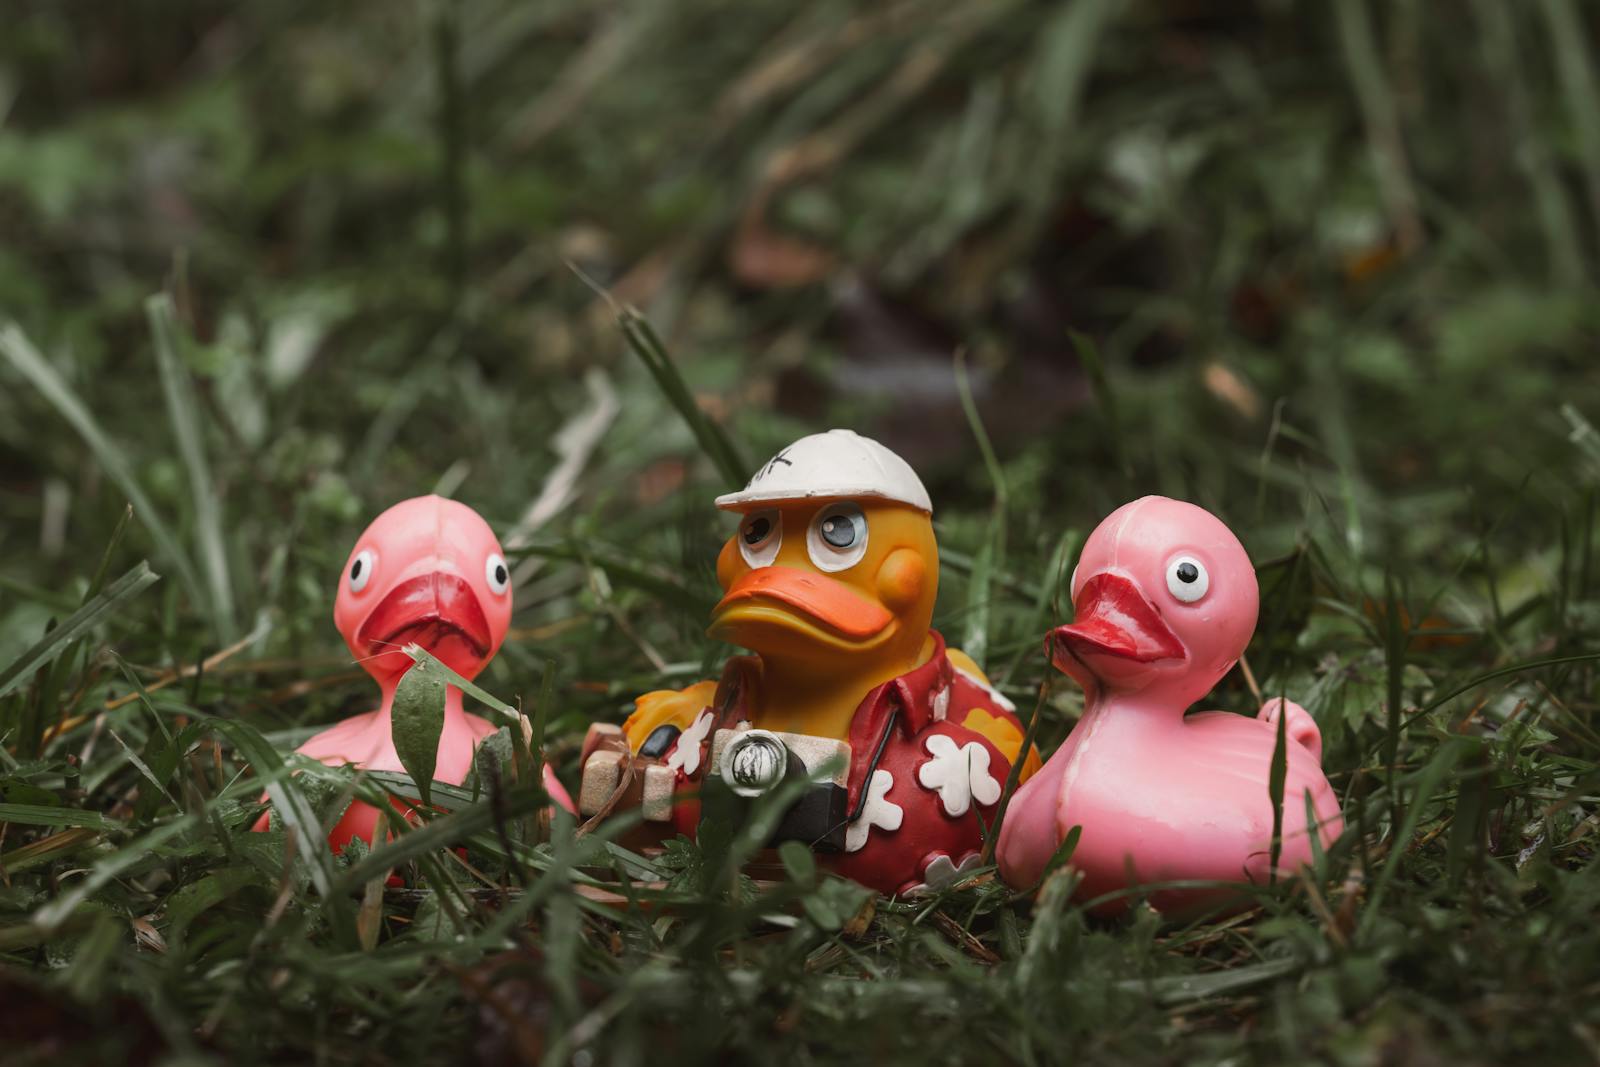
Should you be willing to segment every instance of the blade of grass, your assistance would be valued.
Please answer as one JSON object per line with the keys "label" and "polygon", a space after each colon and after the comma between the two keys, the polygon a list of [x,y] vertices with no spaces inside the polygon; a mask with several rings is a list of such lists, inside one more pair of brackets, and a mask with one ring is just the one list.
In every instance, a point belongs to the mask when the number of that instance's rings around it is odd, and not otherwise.
{"label": "blade of grass", "polygon": [[[1076,529],[1068,528],[1060,536],[1046,566],[1041,573],[1052,576],[1052,581],[1039,583],[1027,622],[1022,632],[1032,634],[1043,632],[1056,595],[1056,588],[1066,573],[1066,560],[1077,557],[1081,535]],[[994,682],[996,689],[1003,689],[1027,657],[1038,655],[1036,649],[1023,644]]]}
{"label": "blade of grass", "polygon": [[[1280,706],[1276,727],[1275,745],[1270,761],[1268,790],[1273,812],[1273,826],[1269,857],[1269,885],[1275,885],[1283,843],[1284,800],[1287,766],[1287,748],[1286,725],[1289,717],[1287,708]],[[1316,838],[1317,834],[1312,830],[1311,837]]]}
{"label": "blade of grass", "polygon": [[545,659],[541,677],[540,688],[531,723],[531,736],[528,740],[530,767],[529,785],[543,789],[544,771],[544,759],[543,748],[548,718],[548,711],[553,695],[556,662],[552,659]]}
{"label": "blade of grass", "polygon": [[738,489],[747,483],[751,469],[725,428],[713,420],[701,409],[660,339],[646,318],[634,308],[619,305],[609,293],[570,261],[567,266],[610,307],[628,346],[644,364],[669,402],[688,426],[702,450],[715,466],[730,489]]}
{"label": "blade of grass", "polygon": [[246,723],[233,720],[213,719],[214,729],[224,734],[260,778],[266,779],[265,790],[285,824],[292,830],[296,848],[307,867],[313,885],[336,917],[342,913],[343,898],[335,894],[332,854],[326,842],[325,830],[304,793],[285,771],[284,761],[275,748],[257,731]]}
{"label": "blade of grass", "polygon": [[1033,711],[1026,725],[1017,757],[1012,763],[1003,786],[1002,796],[993,823],[989,828],[982,855],[982,863],[987,864],[992,862],[1009,805],[1020,783],[1021,771],[1033,747],[1052,683],[1051,677],[1047,675],[1040,683],[1038,695]]}
{"label": "blade of grass", "polygon": [[142,489],[124,458],[127,451],[110,440],[82,401],[14,323],[4,322],[0,324],[0,351],[41,393],[87,444],[106,473],[128,499],[164,556],[176,567],[185,589],[196,603],[204,603],[205,599],[190,560]]}
{"label": "blade of grass", "polygon": [[108,539],[100,561],[84,595],[84,602],[100,592],[109,573],[116,549],[119,545],[133,516],[133,506],[125,505]]}
{"label": "blade of grass", "polygon": [[53,898],[34,912],[32,921],[37,928],[48,933],[57,930],[81,904],[127,869],[143,861],[159,847],[194,828],[198,823],[197,816],[187,815],[159,827],[129,842],[111,854],[100,859],[91,867],[87,877]]}
{"label": "blade of grass", "polygon": [[59,861],[97,845],[103,840],[104,832],[86,827],[74,827],[39,839],[0,855],[0,871],[7,879],[41,864]]}
{"label": "blade of grass", "polygon": [[[1432,699],[1402,724],[1401,729],[1406,729],[1450,701],[1486,683],[1500,678],[1548,667],[1582,663],[1600,662],[1600,653],[1587,653],[1570,656],[1556,657],[1513,664],[1482,673]],[[1387,743],[1387,732],[1381,743]]]}
{"label": "blade of grass", "polygon": [[[349,893],[383,871],[438,849],[457,844],[474,835],[492,829],[495,815],[489,801],[484,801],[436,819],[372,850],[365,858],[338,874],[330,883],[330,892],[342,896]],[[542,787],[507,790],[503,810],[508,818],[517,818],[536,813],[546,802]],[[317,844],[327,851],[319,836]]]}
{"label": "blade of grass", "polygon": [[[1385,894],[1393,881],[1399,866],[1417,829],[1423,810],[1455,763],[1462,750],[1461,742],[1452,739],[1441,745],[1417,776],[1417,784],[1410,804],[1397,824],[1398,828],[1391,841],[1388,855],[1374,883],[1366,906],[1357,927],[1357,938],[1363,938],[1380,913]],[[1390,789],[1398,793],[1397,787],[1391,783]]]}
{"label": "blade of grass", "polygon": [[1600,91],[1587,43],[1593,39],[1572,0],[1543,0],[1542,7],[1551,47],[1555,54],[1557,70],[1568,113],[1575,129],[1594,221],[1600,226]]}
{"label": "blade of grass", "polygon": [[1399,800],[1396,785],[1401,731],[1401,707],[1407,638],[1396,581],[1391,573],[1385,576],[1386,606],[1386,719],[1384,750],[1384,759],[1395,821],[1399,818]]}
{"label": "blade of grass", "polygon": [[1495,81],[1504,87],[1514,159],[1531,192],[1548,254],[1552,280],[1561,285],[1579,285],[1583,276],[1583,259],[1579,231],[1561,176],[1550,158],[1549,140],[1538,127],[1540,118],[1533,103],[1517,45],[1514,7],[1495,0],[1474,0],[1473,7],[1481,30],[1476,36],[1482,46],[1487,68]]}
{"label": "blade of grass", "polygon": [[198,544],[210,597],[212,622],[224,644],[236,638],[237,624],[220,503],[207,459],[203,424],[188,372],[179,354],[180,339],[171,297],[162,292],[147,299],[145,306],[168,414],[189,482]]}
{"label": "blade of grass", "polygon": [[1378,186],[1402,250],[1411,251],[1422,244],[1423,232],[1406,152],[1399,113],[1386,78],[1365,0],[1336,0],[1335,11],[1342,48],[1361,111]]}
{"label": "blade of grass", "polygon": [[448,1],[433,5],[432,46],[439,105],[436,121],[440,144],[439,158],[441,171],[439,181],[446,225],[443,274],[450,293],[452,306],[458,306],[465,286],[467,259],[467,211],[465,173],[466,148],[462,82],[459,67],[461,17],[458,3]]}
{"label": "blade of grass", "polygon": [[1090,382],[1105,424],[1114,464],[1127,477],[1132,477],[1131,460],[1123,441],[1116,397],[1097,345],[1085,334],[1071,329],[1069,336],[1080,362],[1088,374]]}
{"label": "blade of grass", "polygon": [[127,829],[123,824],[99,812],[73,808],[56,806],[0,803],[0,823],[11,823],[40,826],[65,827],[78,827],[104,831],[118,831]]}
{"label": "blade of grass", "polygon": [[961,404],[970,429],[977,443],[993,488],[993,503],[984,541],[975,556],[968,588],[966,623],[963,638],[963,650],[981,665],[987,656],[991,607],[991,573],[1004,570],[1007,503],[1007,489],[1004,471],[995,453],[971,393],[964,349],[958,349],[954,357],[954,372]]}
{"label": "blade of grass", "polygon": [[57,626],[25,652],[0,675],[0,697],[4,697],[18,687],[32,672],[56,658],[68,644],[108,617],[116,608],[158,580],[160,576],[149,569],[148,562],[141,562]]}

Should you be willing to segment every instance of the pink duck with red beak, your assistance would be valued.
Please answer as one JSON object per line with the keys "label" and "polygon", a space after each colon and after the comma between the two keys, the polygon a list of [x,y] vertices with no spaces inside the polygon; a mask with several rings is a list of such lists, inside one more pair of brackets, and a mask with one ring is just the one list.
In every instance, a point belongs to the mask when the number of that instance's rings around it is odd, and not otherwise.
{"label": "pink duck with red beak", "polygon": [[[1084,875],[1077,899],[1088,900],[1134,885],[1183,880],[1267,884],[1275,817],[1268,784],[1279,715],[1286,714],[1286,769],[1279,874],[1290,874],[1311,859],[1313,832],[1325,848],[1343,831],[1339,804],[1321,766],[1321,735],[1312,716],[1293,702],[1272,700],[1254,718],[1218,711],[1185,715],[1241,657],[1255,629],[1259,595],[1254,570],[1240,542],[1218,518],[1192,504],[1151,495],[1125,505],[1103,520],[1087,541],[1071,583],[1076,620],[1053,631],[1046,644],[1053,664],[1083,685],[1086,713],[1041,771],[1018,790],[1005,816],[997,852],[1001,874],[1013,887],[1035,886],[1072,827],[1082,827],[1070,863]],[[1163,889],[1150,894],[1151,904],[1168,914],[1242,903],[1241,895],[1218,889]],[[1098,906],[1101,912],[1121,911],[1127,897]]]}
{"label": "pink duck with red beak", "polygon": [[[347,719],[310,738],[298,751],[330,765],[350,764],[373,770],[404,772],[391,736],[391,710],[398,683],[414,663],[402,648],[414,642],[469,681],[494,657],[507,632],[512,609],[510,573],[501,546],[486,522],[469,506],[433,495],[400,502],[379,515],[357,540],[344,567],[335,603],[334,620],[353,656],[380,686],[381,702],[376,710]],[[434,779],[460,785],[470,770],[475,748],[498,727],[464,710],[461,690],[449,686]],[[356,801],[328,837],[336,852],[356,836],[372,842],[379,812],[369,805]],[[572,811],[571,800],[546,765],[544,782],[553,800]]]}

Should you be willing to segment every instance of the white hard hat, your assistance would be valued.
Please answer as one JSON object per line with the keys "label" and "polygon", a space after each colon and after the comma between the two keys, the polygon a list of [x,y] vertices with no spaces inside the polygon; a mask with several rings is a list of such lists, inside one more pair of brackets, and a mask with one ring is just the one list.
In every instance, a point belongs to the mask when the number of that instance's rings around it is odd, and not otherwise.
{"label": "white hard hat", "polygon": [[754,505],[779,502],[848,498],[872,498],[901,503],[931,514],[931,501],[925,488],[914,471],[902,458],[876,441],[846,429],[834,429],[827,432],[803,437],[775,455],[758,470],[743,490],[717,497],[714,505],[724,510],[747,511]]}

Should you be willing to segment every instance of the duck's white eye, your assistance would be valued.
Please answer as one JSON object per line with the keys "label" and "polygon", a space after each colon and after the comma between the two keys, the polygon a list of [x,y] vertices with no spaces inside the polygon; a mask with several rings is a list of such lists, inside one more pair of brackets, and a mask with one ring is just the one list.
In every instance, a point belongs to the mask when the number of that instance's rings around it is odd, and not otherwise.
{"label": "duck's white eye", "polygon": [[853,503],[841,502],[826,507],[819,511],[808,528],[807,537],[808,553],[813,564],[823,571],[835,572],[850,568],[864,557],[868,539],[868,523],[860,507]]}
{"label": "duck's white eye", "polygon": [[1181,556],[1172,560],[1167,566],[1167,583],[1170,593],[1178,600],[1185,603],[1194,603],[1206,595],[1209,587],[1209,576],[1204,566],[1197,560],[1190,556]]}
{"label": "duck's white eye", "polygon": [[377,565],[377,556],[371,549],[364,549],[355,556],[351,563],[347,577],[349,590],[354,593],[359,593],[367,586]]}
{"label": "duck's white eye", "polygon": [[485,562],[485,577],[490,590],[497,595],[504,595],[509,588],[510,580],[510,574],[505,561],[499,553],[490,553]]}
{"label": "duck's white eye", "polygon": [[751,568],[769,567],[776,559],[781,543],[781,517],[776,509],[765,509],[747,513],[741,521],[737,536],[738,545],[743,558]]}

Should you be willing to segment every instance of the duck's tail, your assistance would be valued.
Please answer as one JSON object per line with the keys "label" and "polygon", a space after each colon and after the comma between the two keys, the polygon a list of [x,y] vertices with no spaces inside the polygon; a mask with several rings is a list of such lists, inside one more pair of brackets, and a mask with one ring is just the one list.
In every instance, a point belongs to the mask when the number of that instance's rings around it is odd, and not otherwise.
{"label": "duck's tail", "polygon": [[1273,698],[1262,705],[1257,718],[1275,727],[1281,713],[1287,717],[1286,736],[1310,751],[1320,762],[1322,753],[1322,742],[1319,728],[1313,716],[1301,705],[1283,698]]}

